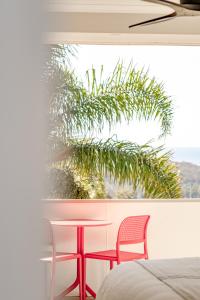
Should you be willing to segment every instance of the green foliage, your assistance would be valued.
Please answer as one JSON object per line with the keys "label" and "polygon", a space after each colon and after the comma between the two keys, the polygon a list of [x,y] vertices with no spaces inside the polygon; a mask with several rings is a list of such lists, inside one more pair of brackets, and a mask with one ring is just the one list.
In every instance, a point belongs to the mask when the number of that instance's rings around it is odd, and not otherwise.
{"label": "green foliage", "polygon": [[86,72],[87,80],[87,85],[85,86],[78,79],[75,75],[67,70],[63,71],[63,77],[60,81],[63,87],[59,87],[58,92],[60,98],[61,94],[63,99],[59,99],[59,104],[62,108],[59,110],[66,125],[66,131],[73,134],[78,133],[84,134],[90,130],[102,131],[106,122],[111,127],[117,123],[122,121],[122,119],[128,122],[136,118],[140,120],[143,118],[144,120],[156,119],[160,121],[162,131],[162,135],[169,134],[171,129],[171,123],[173,115],[173,108],[171,100],[165,93],[162,83],[157,83],[155,78],[150,78],[147,72],[141,70],[137,71],[131,63],[127,69],[122,63],[118,63],[114,69],[113,73],[108,78],[103,80],[103,66],[101,69],[99,77],[95,69]]}
{"label": "green foliage", "polygon": [[65,170],[62,170],[58,168],[48,168],[46,175],[47,173],[46,179],[48,184],[45,197],[48,198],[54,198],[61,199],[65,198],[70,199],[75,199],[73,198],[82,199],[89,198],[89,194],[86,189],[83,188],[81,182],[75,180],[73,173],[69,169],[65,168]]}
{"label": "green foliage", "polygon": [[109,139],[106,141],[100,141],[96,142],[93,140],[89,141],[77,140],[74,141],[72,156],[73,162],[76,167],[86,174],[96,173],[104,176],[108,176],[121,184],[127,183],[132,183],[133,189],[135,190],[139,187],[144,190],[145,198],[175,198],[181,194],[180,184],[176,166],[170,162],[170,153],[163,153],[163,148],[161,147],[154,150],[149,144],[140,146],[136,144],[128,142],[120,142]]}
{"label": "green foliage", "polygon": [[[144,192],[145,197],[168,198],[179,198],[181,194],[179,179],[176,168],[170,161],[170,153],[164,153],[162,146],[154,149],[148,144],[140,146],[134,143],[115,141],[111,138],[106,141],[92,139],[88,140],[85,136],[95,130],[100,133],[107,123],[111,127],[125,119],[128,122],[134,119],[144,120],[157,119],[160,123],[162,136],[170,133],[173,114],[173,107],[171,99],[166,94],[162,84],[157,82],[154,78],[150,78],[149,74],[143,70],[136,70],[131,62],[127,69],[120,61],[107,79],[103,79],[103,66],[99,75],[94,68],[87,72],[87,85],[83,84],[71,70],[65,59],[66,51],[68,56],[75,54],[64,46],[53,46],[50,52],[51,56],[46,73],[48,81],[53,88],[49,94],[49,109],[48,114],[49,124],[48,147],[50,160],[58,161],[59,169],[63,169],[63,180],[67,180],[64,174],[70,170],[75,184],[79,182],[79,187],[87,193],[87,197],[105,197],[104,176],[109,176],[119,183],[131,183],[134,190],[141,188]],[[59,185],[53,189],[59,192]],[[67,195],[65,190],[61,196]]]}

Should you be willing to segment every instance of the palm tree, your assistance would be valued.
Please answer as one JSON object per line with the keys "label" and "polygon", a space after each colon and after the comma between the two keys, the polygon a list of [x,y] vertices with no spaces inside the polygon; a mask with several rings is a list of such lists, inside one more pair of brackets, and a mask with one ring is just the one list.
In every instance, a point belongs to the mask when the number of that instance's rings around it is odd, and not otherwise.
{"label": "palm tree", "polygon": [[[75,197],[78,190],[78,197],[89,197],[87,189],[103,188],[103,176],[108,176],[120,184],[128,183],[132,184],[134,190],[139,188],[143,191],[146,198],[179,198],[181,194],[180,182],[176,167],[170,160],[171,152],[165,152],[163,147],[154,148],[150,144],[140,145],[126,141],[119,141],[113,138],[105,140],[91,137],[91,132],[100,133],[107,123],[110,128],[124,120],[128,122],[134,119],[144,120],[157,119],[160,124],[162,137],[170,133],[173,116],[173,107],[171,98],[166,95],[163,84],[157,82],[155,78],[150,78],[149,74],[143,70],[136,70],[132,63],[126,69],[122,63],[118,62],[112,73],[107,79],[103,79],[103,66],[99,74],[94,68],[86,73],[87,79],[87,84],[83,84],[69,67],[69,53],[75,54],[73,48],[61,46],[52,46],[51,51],[52,57],[48,66],[48,80],[54,83],[54,89],[50,96],[49,115],[49,134],[48,139],[51,151],[51,168],[55,168],[73,180],[72,197]],[[66,57],[67,53],[67,62],[60,59]],[[99,197],[104,196],[100,192]],[[65,177],[64,182],[68,179]]]}

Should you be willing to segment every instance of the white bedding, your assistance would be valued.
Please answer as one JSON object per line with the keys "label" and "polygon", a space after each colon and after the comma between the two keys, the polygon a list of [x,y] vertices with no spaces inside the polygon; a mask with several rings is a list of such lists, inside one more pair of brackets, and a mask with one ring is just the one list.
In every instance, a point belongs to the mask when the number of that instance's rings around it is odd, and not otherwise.
{"label": "white bedding", "polygon": [[97,300],[200,300],[200,258],[183,258],[179,259],[153,260],[146,261],[142,260],[135,262],[124,263],[114,268],[105,279],[97,295]]}

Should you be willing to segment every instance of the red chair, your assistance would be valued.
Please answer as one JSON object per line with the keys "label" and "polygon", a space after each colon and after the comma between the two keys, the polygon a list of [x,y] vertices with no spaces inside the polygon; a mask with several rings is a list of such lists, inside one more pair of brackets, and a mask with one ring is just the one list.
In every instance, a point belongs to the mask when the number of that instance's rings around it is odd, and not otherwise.
{"label": "red chair", "polygon": [[[118,232],[117,240],[116,245],[116,250],[110,250],[94,252],[85,254],[85,258],[88,258],[102,260],[106,260],[110,261],[110,269],[114,268],[113,267],[113,263],[116,262],[119,264],[122,262],[135,260],[142,259],[148,259],[147,242],[147,227],[150,216],[149,215],[145,215],[141,216],[131,216],[124,219],[120,225]],[[143,253],[131,252],[120,251],[120,245],[138,244],[143,242],[144,246],[144,250]]]}
{"label": "red chair", "polygon": [[[59,299],[63,297],[62,292],[59,296],[55,296],[55,279],[56,263],[71,260],[78,259],[82,261],[81,255],[80,254],[72,253],[60,252],[56,252],[55,240],[54,235],[53,229],[51,224],[48,220],[44,220],[44,230],[45,228],[44,237],[44,241],[45,247],[48,247],[48,251],[45,251],[45,253],[43,253],[42,257],[40,260],[43,262],[50,263],[51,265],[51,271],[50,296],[50,300],[52,300]],[[80,298],[81,300],[83,299],[83,295],[82,278],[81,279],[82,274],[82,270],[80,269],[79,272],[79,278]],[[82,264],[83,263],[79,263],[80,267],[81,268]],[[67,293],[69,292],[71,291],[67,291]],[[66,290],[65,293],[66,295]]]}

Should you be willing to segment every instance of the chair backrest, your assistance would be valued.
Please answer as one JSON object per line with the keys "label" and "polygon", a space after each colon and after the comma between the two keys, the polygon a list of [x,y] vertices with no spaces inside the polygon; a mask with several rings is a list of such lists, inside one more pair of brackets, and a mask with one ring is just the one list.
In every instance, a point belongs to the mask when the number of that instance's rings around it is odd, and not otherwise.
{"label": "chair backrest", "polygon": [[149,221],[150,217],[149,215],[142,215],[140,216],[130,216],[124,219],[120,225],[118,232],[117,243],[117,249],[119,249],[119,246],[123,244],[135,244],[142,243],[142,242],[146,243],[146,237],[148,221]]}

